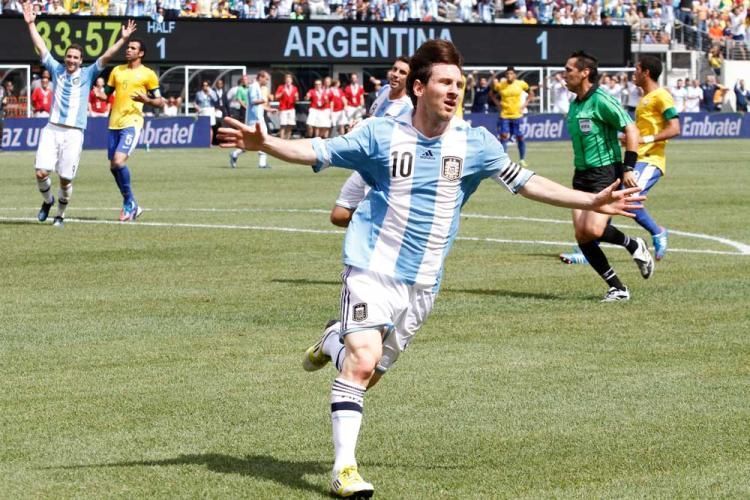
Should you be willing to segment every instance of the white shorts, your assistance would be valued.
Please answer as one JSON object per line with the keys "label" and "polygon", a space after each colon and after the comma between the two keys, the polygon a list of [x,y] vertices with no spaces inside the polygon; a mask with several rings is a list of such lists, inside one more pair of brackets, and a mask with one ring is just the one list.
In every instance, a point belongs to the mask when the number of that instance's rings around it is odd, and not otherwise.
{"label": "white shorts", "polygon": [[65,127],[49,123],[41,131],[35,162],[35,169],[50,172],[55,170],[62,179],[73,180],[76,175],[80,159],[84,137],[83,130],[77,128]]}
{"label": "white shorts", "polygon": [[348,106],[344,109],[346,109],[346,113],[349,121],[360,120],[364,117],[364,108],[361,106]]}
{"label": "white shorts", "polygon": [[339,194],[335,202],[335,205],[351,210],[355,210],[368,193],[370,188],[359,173],[355,171],[350,176],[343,185]]}
{"label": "white shorts", "polygon": [[320,128],[331,128],[330,109],[319,109],[309,108],[308,112],[307,121],[307,125],[311,127]]}
{"label": "white shorts", "polygon": [[340,126],[344,126],[348,125],[349,121],[344,110],[339,111],[332,111],[331,116],[332,126],[335,127]]}
{"label": "white shorts", "polygon": [[296,116],[295,109],[290,109],[288,110],[283,110],[279,111],[279,116],[280,126],[296,126]]}
{"label": "white shorts", "polygon": [[212,107],[208,107],[206,108],[201,108],[199,112],[199,116],[208,116],[210,119],[210,126],[213,126],[212,127],[216,125],[216,118],[215,109]]}
{"label": "white shorts", "polygon": [[342,274],[343,287],[341,293],[341,337],[365,330],[379,329],[383,334],[383,354],[376,368],[378,372],[383,373],[389,369],[410,343],[417,332],[431,312],[436,296],[432,288],[425,288],[407,284],[387,276],[353,267],[347,266]]}

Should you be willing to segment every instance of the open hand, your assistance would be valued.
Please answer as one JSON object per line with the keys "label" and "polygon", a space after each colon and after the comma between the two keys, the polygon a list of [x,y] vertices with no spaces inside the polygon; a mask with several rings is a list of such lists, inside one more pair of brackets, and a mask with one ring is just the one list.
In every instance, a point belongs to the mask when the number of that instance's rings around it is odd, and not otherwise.
{"label": "open hand", "polygon": [[643,208],[643,204],[637,203],[645,200],[646,196],[640,195],[640,187],[627,188],[622,190],[616,190],[620,184],[619,179],[595,195],[591,209],[602,214],[613,215],[619,215],[633,218],[636,215],[631,211]]}
{"label": "open hand", "polygon": [[134,20],[131,19],[127,21],[127,24],[123,25],[121,29],[121,38],[127,40],[136,30],[136,24]]}
{"label": "open hand", "polygon": [[255,151],[260,150],[265,142],[266,134],[262,127],[258,124],[250,126],[230,117],[226,117],[223,121],[224,126],[218,129],[217,138],[220,146],[224,148],[238,148],[246,150]]}

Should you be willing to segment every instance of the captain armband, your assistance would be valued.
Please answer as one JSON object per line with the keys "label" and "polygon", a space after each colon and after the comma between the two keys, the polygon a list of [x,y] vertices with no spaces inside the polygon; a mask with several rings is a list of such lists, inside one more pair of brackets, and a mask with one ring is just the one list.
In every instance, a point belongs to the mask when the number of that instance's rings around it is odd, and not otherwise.
{"label": "captain armband", "polygon": [[517,163],[510,161],[507,165],[492,177],[497,182],[505,187],[514,194],[518,193],[528,181],[535,173],[532,171],[522,167]]}
{"label": "captain armband", "polygon": [[624,155],[623,168],[623,172],[630,172],[634,170],[638,157],[637,152],[631,151],[626,151]]}
{"label": "captain armband", "polygon": [[654,142],[655,140],[655,136],[653,135],[647,135],[642,137],[642,140],[644,144],[650,144]]}

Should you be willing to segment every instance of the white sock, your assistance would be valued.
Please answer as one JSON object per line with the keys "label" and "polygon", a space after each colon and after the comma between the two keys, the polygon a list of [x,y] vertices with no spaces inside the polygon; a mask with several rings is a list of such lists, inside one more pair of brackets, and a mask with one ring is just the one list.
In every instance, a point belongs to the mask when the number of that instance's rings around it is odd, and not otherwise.
{"label": "white sock", "polygon": [[333,383],[331,391],[331,413],[335,459],[333,468],[335,472],[340,470],[347,465],[356,465],[355,451],[363,414],[363,399],[366,388],[338,377]]}
{"label": "white sock", "polygon": [[64,218],[67,207],[73,192],[73,186],[71,182],[65,187],[61,186],[58,195],[58,216]]}
{"label": "white sock", "polygon": [[[346,353],[344,344],[343,344],[339,335],[329,335],[322,347],[322,352],[330,357],[336,368],[340,372],[343,365],[343,361],[345,357]],[[331,326],[340,329],[341,325],[340,321]]]}
{"label": "white sock", "polygon": [[38,188],[43,197],[45,203],[52,203],[53,197],[51,191],[51,180],[49,176],[42,180],[37,179]]}
{"label": "white sock", "polygon": [[258,154],[259,162],[259,167],[266,167],[267,165],[267,154],[263,152],[259,152]]}
{"label": "white sock", "polygon": [[244,153],[244,151],[245,150],[237,148],[239,149],[235,149],[231,154],[231,156],[235,159],[237,159],[239,156],[240,155]]}

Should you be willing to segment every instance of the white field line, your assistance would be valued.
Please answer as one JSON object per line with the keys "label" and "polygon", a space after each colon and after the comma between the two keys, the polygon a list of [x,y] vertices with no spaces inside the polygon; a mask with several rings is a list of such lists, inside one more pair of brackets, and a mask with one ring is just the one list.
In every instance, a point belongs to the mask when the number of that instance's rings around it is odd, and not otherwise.
{"label": "white field line", "polygon": [[[124,224],[151,227],[167,227],[205,229],[245,230],[317,234],[343,234],[344,230],[321,230],[289,227],[225,224],[176,223],[146,221],[140,220],[134,224],[128,223]],[[670,252],[690,253],[720,255],[750,255],[750,245],[719,237],[697,233],[686,232],[670,229],[671,234],[713,241],[736,248],[737,252],[725,251],[671,248]],[[316,209],[253,209],[247,208],[237,209],[201,208],[154,208],[145,210],[151,212],[187,212],[222,213],[267,213],[271,212],[284,213],[328,213],[328,210]],[[456,240],[509,244],[533,244],[547,246],[570,246],[574,244],[568,241],[524,240],[459,236]],[[570,224],[570,221],[516,216],[499,216],[465,213],[462,217],[496,220],[511,220],[557,224]],[[85,224],[123,224],[118,221],[108,220],[96,220],[69,218],[68,221]],[[0,217],[0,221],[17,222],[35,222],[35,218],[15,217]],[[76,211],[118,211],[118,208],[89,207],[76,207]],[[30,208],[0,208],[0,211],[23,211],[27,213],[36,209]],[[624,227],[633,228],[634,226],[620,225]]]}

